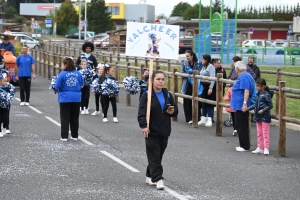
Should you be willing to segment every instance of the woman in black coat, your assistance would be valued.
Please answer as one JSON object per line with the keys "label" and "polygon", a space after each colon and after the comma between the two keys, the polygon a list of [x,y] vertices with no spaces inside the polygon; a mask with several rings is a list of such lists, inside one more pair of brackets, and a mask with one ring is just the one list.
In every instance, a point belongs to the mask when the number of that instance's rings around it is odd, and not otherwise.
{"label": "woman in black coat", "polygon": [[165,74],[161,71],[154,71],[152,76],[153,86],[151,101],[150,115],[149,126],[146,119],[147,110],[148,92],[145,92],[140,99],[138,115],[138,120],[140,128],[141,128],[145,138],[147,158],[148,158],[148,164],[146,172],[146,183],[150,185],[156,185],[157,189],[164,189],[163,171],[162,162],[162,158],[168,142],[168,139],[171,133],[171,117],[175,117],[178,113],[178,109],[174,102],[173,96],[169,93],[167,89],[163,88],[164,84]]}

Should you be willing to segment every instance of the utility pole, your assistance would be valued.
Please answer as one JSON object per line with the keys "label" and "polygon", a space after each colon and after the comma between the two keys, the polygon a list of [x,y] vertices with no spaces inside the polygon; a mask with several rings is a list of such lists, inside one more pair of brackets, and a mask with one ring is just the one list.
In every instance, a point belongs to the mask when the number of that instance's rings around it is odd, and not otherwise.
{"label": "utility pole", "polygon": [[87,26],[87,0],[85,0],[85,22],[84,35],[84,40],[86,40],[86,36]]}

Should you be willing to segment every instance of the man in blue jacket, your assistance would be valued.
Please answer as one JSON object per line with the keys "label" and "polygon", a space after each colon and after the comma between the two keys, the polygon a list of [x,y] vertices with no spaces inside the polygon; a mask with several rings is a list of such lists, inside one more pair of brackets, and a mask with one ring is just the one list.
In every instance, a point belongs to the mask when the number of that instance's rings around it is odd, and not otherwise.
{"label": "man in blue jacket", "polygon": [[22,48],[22,50],[21,54],[17,57],[16,64],[15,68],[16,80],[19,80],[20,90],[20,97],[21,101],[20,106],[29,106],[30,91],[31,85],[31,78],[35,78],[35,62],[32,56],[27,53],[28,51],[28,46],[24,45]]}
{"label": "man in blue jacket", "polygon": [[2,44],[1,42],[0,47],[1,51],[3,48],[5,51],[9,51],[13,53],[15,56],[15,50],[13,44],[9,42],[9,40],[8,36],[3,36],[2,39]]}

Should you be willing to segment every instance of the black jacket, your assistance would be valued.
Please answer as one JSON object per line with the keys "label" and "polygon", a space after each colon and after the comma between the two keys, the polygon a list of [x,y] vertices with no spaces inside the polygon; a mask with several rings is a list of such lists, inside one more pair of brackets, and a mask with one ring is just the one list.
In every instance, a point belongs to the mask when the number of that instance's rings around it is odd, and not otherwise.
{"label": "black jacket", "polygon": [[[226,71],[221,65],[220,68],[216,68],[216,78],[218,73],[223,73],[223,79],[227,79],[227,76]],[[226,83],[223,83],[223,97],[225,93],[225,91]],[[214,86],[216,89],[216,84]]]}
{"label": "black jacket", "polygon": [[[259,92],[258,91],[256,98],[256,103],[251,106],[247,109],[252,110],[254,109],[254,116],[256,121],[259,122],[263,122],[270,123],[271,121],[271,116],[270,112],[273,107],[272,99],[274,92],[272,91],[265,91],[261,93]],[[264,114],[261,114],[257,113],[261,110],[265,111],[262,113]]]}
{"label": "black jacket", "polygon": [[[163,111],[162,111],[160,103],[154,91],[152,93],[151,105],[150,114],[150,122],[149,129],[150,131],[149,136],[160,137],[169,137],[171,133],[171,117],[175,117],[178,113],[178,108],[176,104],[175,106],[174,100],[171,94],[168,95],[168,93],[167,89],[163,88],[163,91],[165,99],[165,103]],[[146,91],[142,96],[140,100],[138,113],[138,117],[137,117],[139,124],[140,128],[146,128],[147,126],[146,113],[147,115],[147,106],[148,94]],[[167,104],[174,106],[174,113],[170,116],[166,111],[168,107]]]}
{"label": "black jacket", "polygon": [[253,71],[256,75],[255,80],[258,80],[256,79],[261,78],[260,71],[259,67],[255,64],[251,65],[247,64],[247,66],[249,66]]}
{"label": "black jacket", "polygon": [[[91,67],[93,69],[95,69],[96,68],[98,64],[97,65],[97,60],[93,55],[89,55],[91,56],[87,59],[87,62],[90,68]],[[81,70],[80,69],[81,58],[85,56],[84,55],[80,55],[82,56],[79,56],[75,64],[75,65],[77,68],[77,70]]]}

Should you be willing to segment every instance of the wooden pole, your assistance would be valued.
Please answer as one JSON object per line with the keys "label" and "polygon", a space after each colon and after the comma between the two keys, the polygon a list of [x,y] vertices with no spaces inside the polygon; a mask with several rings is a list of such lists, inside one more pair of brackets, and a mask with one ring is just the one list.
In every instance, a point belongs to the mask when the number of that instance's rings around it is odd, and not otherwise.
{"label": "wooden pole", "polygon": [[51,60],[50,57],[50,53],[48,53],[47,63],[48,69],[48,80],[51,80],[51,67],[50,69],[51,66],[51,62],[50,64]]}
{"label": "wooden pole", "polygon": [[278,155],[281,156],[285,156],[286,152],[286,121],[282,119],[285,115],[286,117],[286,93],[281,89],[284,88],[286,86],[286,82],[284,81],[280,81],[279,84],[279,126],[278,145]]}
{"label": "wooden pole", "polygon": [[[167,65],[168,69],[166,70],[169,72],[171,72],[171,65],[170,60],[168,60]],[[167,87],[169,91],[170,89],[171,83],[171,79],[169,75],[168,77],[168,84]],[[198,90],[198,89],[197,88],[197,90]]]}
{"label": "wooden pole", "polygon": [[222,121],[223,107],[218,103],[221,103],[223,98],[223,84],[220,80],[220,78],[223,78],[223,73],[219,73],[217,74],[216,89],[217,93],[216,100],[216,108],[217,112],[216,123],[216,136],[222,136],[222,130],[223,124],[222,126]]}
{"label": "wooden pole", "polygon": [[[281,68],[277,68],[276,75],[276,86],[280,87],[279,86],[279,82],[281,81],[281,75],[280,73],[282,69]],[[276,108],[275,106],[276,110],[276,115],[280,114],[279,113],[279,92],[277,92],[276,95],[276,106],[275,104]]]}
{"label": "wooden pole", "polygon": [[148,85],[148,94],[147,109],[146,120],[147,118],[147,125],[149,129],[150,115],[151,104],[152,90],[152,82],[153,66],[153,60],[151,57],[150,62],[149,74]]}
{"label": "wooden pole", "polygon": [[[127,93],[126,94],[126,104],[127,106],[131,106],[131,95]],[[128,61],[126,71],[126,77],[127,77],[131,76],[131,69],[129,68],[130,64]]]}
{"label": "wooden pole", "polygon": [[42,52],[43,51],[39,50],[39,63],[38,61],[39,67],[38,65],[39,71],[39,75],[41,76],[42,75],[41,66],[42,56]]}
{"label": "wooden pole", "polygon": [[[177,93],[178,93],[178,79],[177,75],[174,74],[178,71],[177,70],[175,67],[173,70],[173,96],[175,105],[178,105],[178,97],[174,94]],[[177,116],[175,117],[173,117],[173,121],[177,121],[178,120]]]}
{"label": "wooden pole", "polygon": [[46,78],[46,52],[44,52],[43,55],[43,77]]}
{"label": "wooden pole", "polygon": [[198,128],[198,101],[194,99],[197,97],[198,97],[198,79],[194,77],[196,76],[194,75],[199,75],[199,71],[198,70],[194,70],[193,73],[193,89],[192,98],[193,96],[192,103],[192,127],[194,128]]}
{"label": "wooden pole", "polygon": [[[119,69],[119,65],[118,64],[120,63],[116,62],[115,63],[115,68],[116,66],[115,73],[115,77],[118,82],[120,81],[119,78],[120,80],[120,76],[119,71],[120,73]],[[119,95],[118,95],[114,98],[116,98],[116,102],[119,102]]]}

